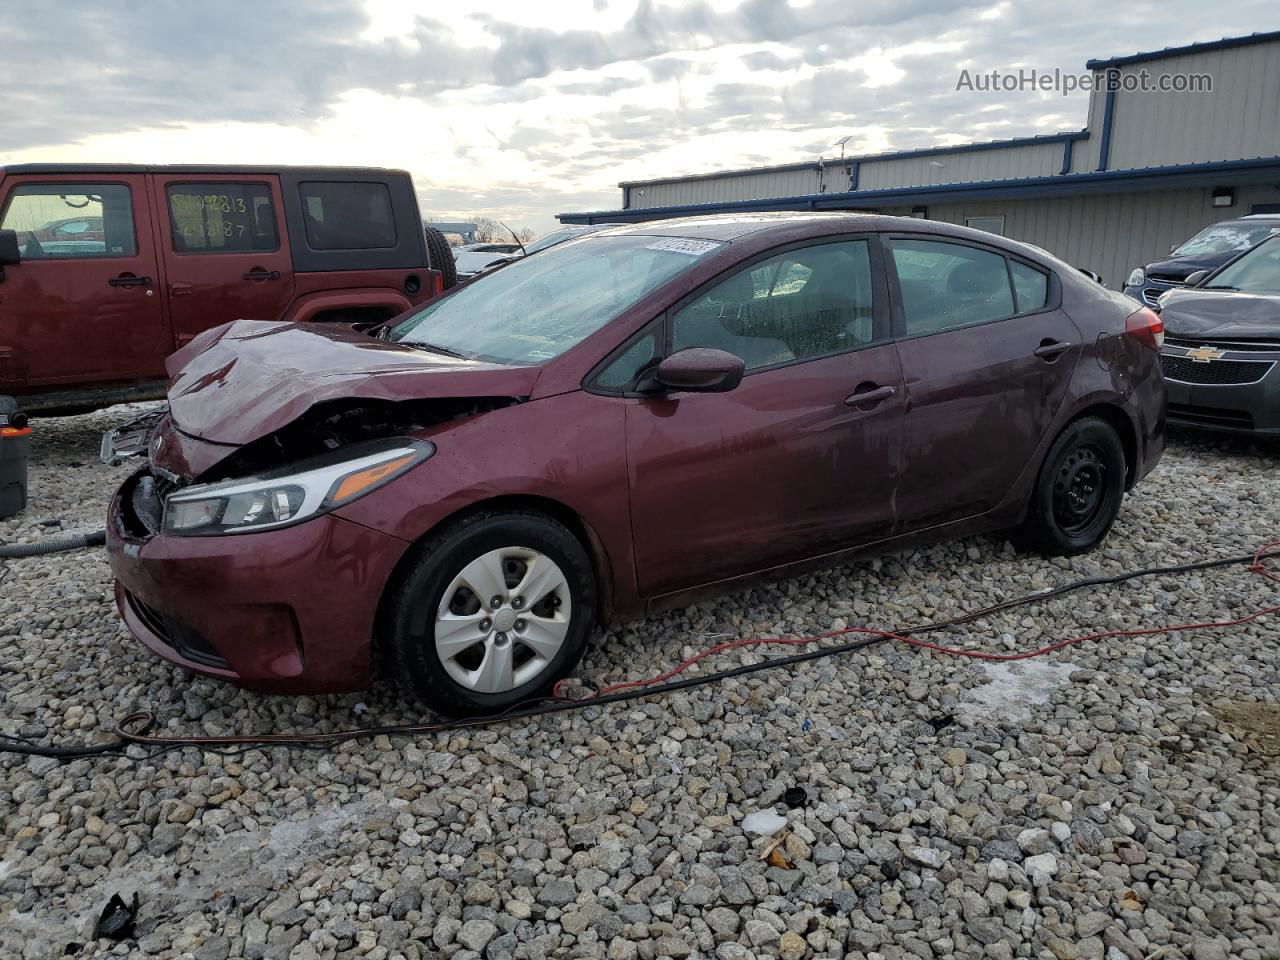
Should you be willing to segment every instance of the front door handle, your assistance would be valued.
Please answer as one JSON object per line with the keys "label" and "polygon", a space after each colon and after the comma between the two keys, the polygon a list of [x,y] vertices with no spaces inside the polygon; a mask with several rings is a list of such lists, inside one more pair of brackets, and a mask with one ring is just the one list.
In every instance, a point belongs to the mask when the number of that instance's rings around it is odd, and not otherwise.
{"label": "front door handle", "polygon": [[109,279],[108,283],[113,286],[121,287],[150,286],[153,280],[148,276],[137,276],[131,273],[123,273],[115,277]]}
{"label": "front door handle", "polygon": [[256,281],[277,280],[281,276],[278,270],[267,271],[261,268],[256,268],[243,275],[243,279],[251,281]]}
{"label": "front door handle", "polygon": [[893,386],[884,386],[876,387],[870,385],[873,389],[856,391],[848,396],[844,401],[847,406],[862,407],[877,404],[894,396],[897,392]]}
{"label": "front door handle", "polygon": [[1034,356],[1044,360],[1051,361],[1055,359],[1074,345],[1069,342],[1061,341],[1056,341],[1045,339],[1033,352]]}

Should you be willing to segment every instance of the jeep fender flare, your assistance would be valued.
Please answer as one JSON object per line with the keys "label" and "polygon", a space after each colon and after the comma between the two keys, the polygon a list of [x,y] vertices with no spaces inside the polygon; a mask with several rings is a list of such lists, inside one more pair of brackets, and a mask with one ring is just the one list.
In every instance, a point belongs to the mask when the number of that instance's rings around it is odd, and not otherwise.
{"label": "jeep fender flare", "polygon": [[291,322],[309,322],[324,313],[355,309],[378,309],[387,311],[389,317],[408,311],[413,305],[408,298],[396,291],[386,288],[356,288],[347,290],[309,294],[294,301],[280,319]]}

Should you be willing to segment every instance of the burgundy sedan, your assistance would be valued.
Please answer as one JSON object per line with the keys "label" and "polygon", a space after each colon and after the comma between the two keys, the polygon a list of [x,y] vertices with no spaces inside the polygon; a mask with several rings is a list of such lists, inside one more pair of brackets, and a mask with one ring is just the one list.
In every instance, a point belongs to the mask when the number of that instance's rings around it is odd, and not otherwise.
{"label": "burgundy sedan", "polygon": [[519,260],[376,329],[241,320],[202,334],[170,359],[169,411],[151,432],[147,467],[126,481],[112,503],[107,539],[122,618],[143,645],[187,669],[269,692],[330,692],[364,688],[377,673],[394,676],[445,714],[490,712],[543,692],[575,667],[594,628],[816,565],[982,531],[1008,530],[1020,545],[1059,555],[1089,550],[1107,535],[1126,492],[1155,466],[1162,452],[1165,394],[1158,366],[1160,318],[1038,250],[988,234],[934,222],[869,215],[799,213],[683,219],[609,229]]}

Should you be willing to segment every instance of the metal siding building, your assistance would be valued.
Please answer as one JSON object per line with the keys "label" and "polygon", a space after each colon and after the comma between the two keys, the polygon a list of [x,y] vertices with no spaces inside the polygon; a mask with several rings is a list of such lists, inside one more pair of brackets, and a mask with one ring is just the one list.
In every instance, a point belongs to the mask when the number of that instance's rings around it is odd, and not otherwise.
{"label": "metal siding building", "polygon": [[[1087,63],[1100,85],[1091,92],[1086,129],[1053,135],[623,183],[621,210],[560,214],[563,223],[630,222],[702,213],[778,209],[843,209],[914,215],[960,224],[975,218],[1002,218],[1002,234],[1043,247],[1071,262],[1100,272],[1109,286],[1119,287],[1131,269],[1167,255],[1171,247],[1210,223],[1255,212],[1280,212],[1280,31]],[[1150,76],[1205,73],[1213,79],[1210,92],[1147,92],[1123,88],[1145,71]],[[1214,191],[1232,190],[1231,206],[1213,206]],[[1115,92],[1099,88],[1103,78],[1111,79]]]}

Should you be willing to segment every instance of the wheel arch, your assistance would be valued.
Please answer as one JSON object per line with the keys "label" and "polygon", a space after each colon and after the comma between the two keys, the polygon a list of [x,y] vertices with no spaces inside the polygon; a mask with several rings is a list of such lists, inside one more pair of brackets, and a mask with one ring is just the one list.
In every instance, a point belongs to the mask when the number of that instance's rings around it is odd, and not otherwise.
{"label": "wheel arch", "polygon": [[420,546],[445,527],[476,513],[500,511],[530,511],[544,514],[565,526],[579,541],[587,552],[595,574],[598,603],[596,614],[596,625],[608,624],[612,619],[614,591],[613,566],[604,542],[585,519],[577,511],[560,501],[539,495],[516,494],[496,496],[474,502],[445,516],[423,531],[407,546],[384,586],[379,602],[372,641],[374,670],[381,672],[386,662],[386,632],[394,584],[398,583],[405,572],[417,559]]}
{"label": "wheel arch", "polygon": [[1120,438],[1125,457],[1125,491],[1131,490],[1137,480],[1139,443],[1137,427],[1123,408],[1114,404],[1103,402],[1089,405],[1074,414],[1058,433],[1059,435],[1073,423],[1083,419],[1092,417],[1102,420],[1112,427]]}

